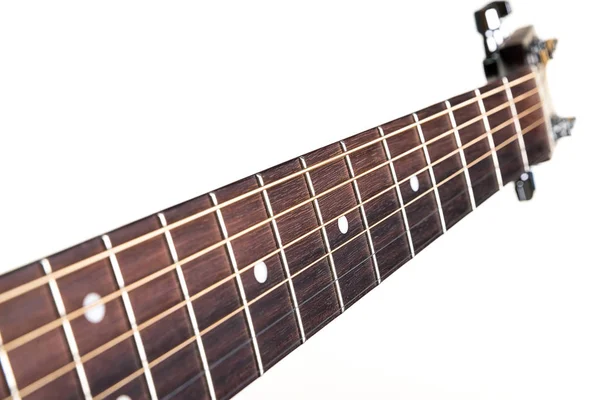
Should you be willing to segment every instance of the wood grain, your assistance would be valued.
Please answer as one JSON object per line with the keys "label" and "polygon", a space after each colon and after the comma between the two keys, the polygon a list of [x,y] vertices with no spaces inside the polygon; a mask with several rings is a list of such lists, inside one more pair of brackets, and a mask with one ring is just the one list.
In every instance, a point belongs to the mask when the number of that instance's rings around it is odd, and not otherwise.
{"label": "wood grain", "polygon": [[[347,232],[341,232],[337,223],[329,224],[326,228],[327,236],[332,249],[339,249],[333,253],[333,258],[345,307],[347,308],[353,304],[375,284],[376,276],[363,221],[359,210],[355,208],[358,203],[352,184],[348,183],[323,196],[319,200],[319,205],[324,221],[337,220],[342,214],[347,218],[349,228]],[[351,179],[344,159],[339,159],[324,166],[313,170],[310,175],[317,195]],[[307,166],[311,166],[342,153],[342,148],[338,142],[315,151],[304,156]],[[351,245],[341,246],[345,242],[356,235],[360,235],[353,240]]]}
{"label": "wood grain", "polygon": [[[400,201],[395,190],[387,190],[395,184],[389,166],[384,166],[362,177],[357,180],[363,202],[377,195],[378,197],[364,205],[367,221],[371,227],[370,231],[376,255],[378,266],[382,279],[387,277],[411,258],[410,249],[403,219],[400,209]],[[355,174],[360,175],[387,162],[387,158],[383,142],[374,145],[360,150],[350,155]],[[345,140],[346,145],[348,149],[353,149],[380,138],[378,129],[371,129]],[[381,224],[377,223],[393,213],[395,213]],[[382,195],[378,194],[387,191]]]}
{"label": "wood grain", "polygon": [[[240,309],[242,303],[235,279],[227,281],[193,301],[193,307],[200,331],[206,330],[232,313],[232,317],[202,336],[213,384],[218,398],[230,397],[239,391],[241,382],[249,383],[258,377],[258,370],[245,315]],[[182,270],[187,284],[190,296],[194,296],[218,282],[228,277],[234,272],[224,245],[214,250],[182,266]],[[185,258],[207,246],[221,241],[222,237],[215,213],[211,213],[187,225],[182,226],[172,232],[173,241],[180,258]],[[199,197],[174,207],[164,212],[167,222],[172,223],[211,207],[210,199],[206,196]],[[197,376],[190,379],[202,388],[205,380],[203,372],[198,371]],[[202,392],[204,397],[209,394]]]}
{"label": "wood grain", "polygon": [[[400,190],[405,204],[412,203],[406,207],[406,213],[413,242],[415,253],[419,253],[431,242],[442,234],[442,227],[435,195],[431,190],[433,187],[429,172],[427,168],[428,166],[423,150],[418,150],[404,156],[394,163],[396,174],[400,183]],[[397,157],[421,145],[421,141],[416,127],[413,127],[394,136],[390,137],[387,141],[392,158]],[[415,123],[413,116],[407,116],[382,125],[383,132],[387,134],[406,127]],[[419,184],[417,191],[412,190],[409,179],[414,176]]]}
{"label": "wood grain", "polygon": [[[515,181],[524,171],[524,166],[522,160],[516,156],[520,154],[519,142],[515,140],[504,147],[496,151],[503,182],[506,184]],[[512,119],[512,114],[509,107],[505,106],[504,108],[487,117],[489,122],[490,130],[496,129],[506,121]],[[508,99],[506,92],[503,90],[488,97],[483,100],[484,105],[487,112],[503,105],[507,105]],[[495,145],[497,147],[517,134],[514,124],[509,124],[493,133],[492,137]],[[482,95],[492,90],[503,86],[501,80],[487,85],[480,90]]]}
{"label": "wood grain", "polygon": [[[453,130],[449,114],[445,113],[434,120],[421,124],[423,135],[427,142],[438,139],[427,145],[427,149],[432,165],[436,183],[441,183],[453,176],[448,183],[439,186],[438,190],[442,207],[446,228],[449,229],[472,210],[468,193],[468,188],[464,173],[459,173],[463,168],[454,133],[447,134]],[[447,106],[443,103],[439,103],[416,113],[420,121],[445,111]]]}
{"label": "wood grain", "polygon": [[[493,156],[490,154],[476,164],[469,168],[469,173],[475,201],[478,206],[499,190],[493,160]],[[460,129],[459,134],[463,146],[470,145],[464,149],[465,159],[468,165],[472,163],[491,151],[484,123],[482,119]],[[475,102],[453,111],[453,113],[457,126],[462,126],[468,122],[476,118],[481,117],[481,113],[478,103]],[[453,107],[473,99],[476,97],[475,92],[469,91],[469,92],[449,99],[449,103]]]}
{"label": "wood grain", "polygon": [[[259,173],[266,186],[291,175],[295,176],[262,192],[255,174],[212,192],[219,204],[253,191],[249,197],[220,208],[228,236],[250,230],[227,243],[209,195],[202,195],[163,211],[167,226],[201,212],[205,215],[170,230],[174,253],[163,233],[115,255],[126,286],[167,267],[171,270],[128,292],[157,395],[164,399],[209,398],[211,384],[218,400],[230,398],[260,375],[260,364],[266,371],[302,343],[302,328],[307,339],[342,313],[337,284],[346,309],[377,285],[378,273],[383,280],[411,258],[411,242],[417,254],[442,234],[442,222],[428,165],[413,115],[408,115],[322,148],[301,157],[311,171],[306,175],[299,157]],[[115,297],[105,304],[105,317],[96,324],[82,315],[69,318],[92,396],[111,389],[110,399],[124,394],[136,399],[149,399],[151,391],[143,372],[132,329],[111,262],[107,257],[57,280],[67,314],[80,310],[88,293]],[[43,285],[0,304],[0,329],[19,391],[62,367],[64,374],[23,398],[30,399],[57,398],[79,399],[84,397],[69,347],[48,284]],[[472,211],[468,187],[449,114],[443,102],[417,111],[425,141],[432,162],[435,181],[448,181],[437,188],[446,225],[450,228]],[[477,207],[498,190],[493,158],[479,104],[471,91],[448,100],[453,107],[471,101],[453,112],[462,145],[476,141],[463,150],[467,164],[479,161],[468,169]],[[488,117],[491,129],[506,125],[492,136],[495,147],[512,138],[497,154],[504,184],[516,179],[524,169],[516,129],[509,106]],[[57,271],[106,250],[100,236],[48,257],[49,264]],[[106,234],[114,247],[162,227],[157,213]],[[530,164],[541,162],[551,155],[545,123],[523,136]],[[39,261],[0,277],[0,292],[6,292],[46,275]],[[507,92],[502,90],[482,100],[487,111],[508,103]],[[516,104],[517,113],[522,113],[541,102],[537,93]],[[545,117],[541,108],[518,120],[523,128]],[[535,79],[512,88],[513,98],[535,90]],[[267,281],[259,282],[254,274],[254,265],[263,258],[267,268]],[[6,379],[0,381],[0,399],[10,396]],[[503,85],[499,80],[480,89],[483,95]],[[348,223],[348,231],[342,231],[337,222],[343,214]],[[109,342],[108,348],[93,357],[86,357]],[[267,198],[275,218],[265,223],[269,216]],[[33,339],[16,344],[28,332]],[[188,311],[185,288],[192,301]],[[309,183],[319,198],[313,201]],[[197,253],[212,246],[212,250],[197,257]],[[240,271],[239,282],[234,274],[236,265]],[[327,226],[320,227],[319,212]],[[526,69],[510,79],[530,73]],[[178,259],[181,275],[173,267]],[[393,171],[400,184],[396,191]],[[428,121],[431,116],[441,113],[441,117]],[[194,324],[202,335],[195,337]],[[343,146],[350,152],[346,160]],[[320,165],[334,156],[335,161]]]}
{"label": "wood grain", "polygon": [[[306,336],[310,337],[323,327],[323,322],[332,319],[340,313],[340,309],[335,288],[329,260],[325,258],[326,248],[319,230],[315,231],[319,225],[313,203],[310,202],[277,219],[277,223],[283,245],[288,246],[285,250],[286,257],[291,274],[296,276],[292,279]],[[309,199],[311,196],[304,176],[299,176],[268,190],[269,197],[273,211],[276,215]],[[265,183],[267,184],[302,170],[300,161],[296,159],[270,169],[261,173]],[[306,235],[306,237],[292,245],[287,245]],[[317,263],[305,270],[305,266]]]}

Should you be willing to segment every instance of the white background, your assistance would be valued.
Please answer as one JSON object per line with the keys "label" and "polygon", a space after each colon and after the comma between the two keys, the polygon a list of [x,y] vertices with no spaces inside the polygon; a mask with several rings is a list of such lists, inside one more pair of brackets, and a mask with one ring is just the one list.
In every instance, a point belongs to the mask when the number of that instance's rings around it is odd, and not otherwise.
{"label": "white background", "polygon": [[[471,15],[484,1],[302,2],[295,5],[254,0],[249,2],[207,4],[192,2],[2,2],[0,8],[0,265],[3,272],[306,152],[485,83],[481,65],[484,52]],[[534,168],[538,189],[533,202],[517,203],[511,184],[334,322],[240,394],[239,399],[324,398],[487,399],[596,399],[600,397],[600,278],[596,227],[600,221],[597,205],[597,42],[596,17],[591,2],[514,0],[511,26],[534,23],[541,37],[557,36],[561,41],[548,76],[558,112],[579,117],[574,137],[560,142],[552,162]]]}

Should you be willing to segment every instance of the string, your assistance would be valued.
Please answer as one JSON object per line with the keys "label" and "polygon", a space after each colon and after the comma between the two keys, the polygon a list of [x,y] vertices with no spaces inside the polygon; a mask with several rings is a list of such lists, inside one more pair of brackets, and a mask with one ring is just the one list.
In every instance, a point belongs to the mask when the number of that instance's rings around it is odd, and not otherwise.
{"label": "string", "polygon": [[[66,315],[67,320],[71,321],[97,306],[101,304],[105,304],[122,296],[124,292],[130,292],[163,275],[175,269],[177,265],[181,266],[207,253],[205,249],[191,255],[126,286]],[[319,197],[331,192],[331,189],[335,189],[364,176],[397,160],[418,149],[454,132],[453,129],[429,141],[372,168],[326,191],[276,215],[272,218],[279,218],[289,212]],[[63,324],[61,320],[56,319],[4,345],[7,350],[12,350]],[[280,249],[275,250],[241,269],[239,273],[243,273],[257,263],[263,261],[285,249],[292,246],[321,229],[321,225],[288,243]],[[351,212],[383,195],[388,191],[392,190],[395,186],[390,187],[361,202],[348,210],[323,224],[323,226],[327,226],[342,216]],[[473,140],[432,163],[431,168],[444,161],[450,157],[486,138],[487,134],[483,134]],[[234,278],[238,274],[234,273],[205,289],[194,296],[200,296],[207,293],[222,284]],[[515,118],[510,118],[490,131],[491,136],[513,122]],[[520,113],[516,118],[521,118],[540,108],[542,104],[538,104]],[[461,125],[455,129],[461,129],[479,120],[483,116],[479,116]],[[536,93],[536,89],[514,99],[520,101]],[[416,175],[429,169],[429,165],[413,173]],[[172,312],[183,306],[183,302],[174,306],[178,308],[166,310]],[[407,177],[397,183],[400,185],[408,181],[411,177]],[[495,110],[508,106],[509,102],[495,108]],[[228,240],[234,240],[233,235]],[[197,297],[192,296],[192,301]]]}
{"label": "string", "polygon": [[[201,250],[175,263],[105,296],[86,306],[73,311],[64,317],[70,321],[84,314],[100,304],[105,304],[122,296],[123,292],[130,292],[159,277],[175,269],[178,265],[182,266],[203,254]],[[7,351],[13,350],[22,345],[61,325],[63,320],[57,319],[22,336],[4,345]],[[264,261],[283,250],[294,245],[317,231],[322,230],[320,225],[306,233],[239,270],[239,274],[244,273],[259,262]],[[343,216],[374,200],[397,186],[392,185],[328,221],[322,225],[327,226]],[[471,141],[432,163],[431,168],[463,150],[486,138],[488,133],[484,133]],[[233,273],[189,298],[193,301],[237,276],[237,273]],[[187,299],[145,322],[155,321],[155,318],[165,316],[184,306]],[[514,118],[510,118],[490,131],[490,136],[514,122]],[[538,103],[515,117],[521,118],[540,108],[542,104]],[[388,164],[398,158],[396,157],[364,172],[369,173]],[[417,175],[429,169],[429,165],[417,171],[412,175]],[[408,181],[411,177],[407,177],[398,182],[398,186]],[[355,176],[355,178],[365,176],[365,173]],[[410,204],[405,204],[404,209]],[[341,183],[346,185],[348,181]],[[140,327],[145,325],[141,323]]]}
{"label": "string", "polygon": [[[341,280],[386,248],[396,240],[406,235],[405,232],[392,240],[374,254],[371,254],[338,277],[325,285],[307,299],[300,303],[298,307],[303,306],[329,287],[333,285]],[[136,371],[98,395],[95,399],[103,399],[139,376],[144,373],[143,368]],[[160,361],[156,360],[149,364],[150,368],[163,361],[195,341],[195,335],[170,350],[162,356]],[[249,338],[230,352],[214,362],[209,367],[213,368],[233,355],[243,347],[251,343],[253,339]],[[256,338],[266,332],[284,319],[297,310],[292,306],[290,310],[262,330],[256,333]],[[346,303],[350,304],[365,293],[377,286],[377,281],[375,280],[364,289]],[[313,331],[314,332],[340,314],[334,313],[320,323]],[[242,311],[244,307],[240,307],[229,315],[223,318],[222,322],[234,315]],[[209,332],[217,326],[207,328],[200,333],[201,336]],[[438,212],[436,210],[424,218],[425,219]],[[410,256],[397,263],[400,264],[410,258]],[[279,283],[277,288],[283,283],[287,283],[287,279]],[[269,293],[262,293],[261,298],[267,295]],[[357,237],[366,232],[364,229]],[[258,301],[259,297],[253,300],[253,302]],[[284,353],[292,347],[288,347]]]}
{"label": "string", "polygon": [[[293,279],[327,257],[331,254],[345,246],[366,232],[366,229],[347,240],[320,258],[261,294],[255,298],[248,302],[248,307],[261,299],[282,285],[286,284],[288,280]],[[24,396],[35,391],[75,368],[75,362],[72,362],[47,375],[34,383],[21,390],[21,394]],[[492,154],[492,149],[470,163],[465,167],[458,170],[450,176],[404,205],[404,209],[431,192],[436,188],[446,183]],[[81,357],[81,362],[84,363],[88,361],[92,358],[102,353],[133,334],[133,331],[128,331],[123,334]],[[163,361],[197,339],[195,335],[148,364],[150,368]],[[198,333],[201,337],[214,329],[244,309],[244,305],[237,309]],[[545,118],[541,118],[528,127],[522,130],[521,135],[525,135],[543,123]],[[165,311],[152,319],[138,326],[139,331],[164,317]],[[517,133],[499,145],[494,148],[498,151],[519,138]],[[370,225],[369,229],[375,227],[402,210],[401,208],[395,210],[374,224]],[[129,382],[139,375],[143,374],[144,370],[142,369],[124,379],[129,379],[123,385]],[[175,307],[185,305],[186,300],[178,305],[172,307],[169,313],[175,311]],[[413,228],[429,217],[427,216],[414,224]],[[189,299],[192,301],[199,297],[199,293]],[[340,279],[348,273],[348,272],[337,278]],[[480,139],[476,139],[469,144],[471,144]],[[390,188],[395,188],[395,184]],[[513,118],[507,121],[513,121]],[[490,174],[495,173],[493,170]],[[377,253],[384,249],[380,249]],[[240,269],[240,273],[244,272]]]}
{"label": "string", "polygon": [[[0,294],[0,304],[45,284],[52,279],[56,280],[84,268],[108,257],[112,254],[116,254],[144,242],[165,232],[174,229],[246,198],[281,184],[312,170],[319,168],[332,162],[403,132],[433,120],[454,111],[498,93],[506,90],[505,86],[500,86],[485,93],[437,113],[422,120],[411,124],[352,149],[332,157],[284,177],[280,179],[213,206],[207,209],[123,243],[109,250],[104,251],[64,267],[56,271]],[[535,78],[536,74],[532,72],[510,82],[507,86],[511,88]],[[270,219],[264,222],[260,224],[268,223]],[[211,249],[217,248],[212,245]],[[233,240],[233,236],[228,239]]]}
{"label": "string", "polygon": [[[390,240],[378,250],[354,266],[336,279],[326,284],[320,289],[297,306],[302,306],[309,302],[325,290],[355,270],[370,259],[381,253],[399,239],[406,236],[406,231]],[[317,332],[324,326],[341,314],[339,307],[311,330],[308,334],[313,334]],[[204,370],[175,389],[164,397],[165,400],[173,396],[198,379],[205,375]],[[243,347],[251,343],[252,338],[247,340],[219,359],[208,366],[213,368],[233,355]],[[375,281],[374,281],[346,302],[351,305],[359,298],[379,284]],[[266,332],[273,327],[283,319],[295,312],[295,308],[293,308],[277,320],[256,334],[257,337]],[[395,264],[386,274],[381,276],[382,281],[394,272],[402,265],[412,257],[409,255]],[[237,388],[245,387],[250,382],[257,378],[254,376],[246,380],[229,392],[234,394]],[[419,222],[412,227],[416,227],[426,219],[439,212],[435,210],[426,216]],[[286,355],[297,343],[293,343],[280,353]],[[479,182],[491,175],[496,174],[495,170],[486,174],[475,182]],[[451,198],[450,202],[465,192],[465,189]],[[433,237],[423,245],[426,246],[438,237]],[[284,356],[275,359],[280,360]],[[270,364],[274,366],[275,361]],[[517,159],[517,156],[510,161]]]}
{"label": "string", "polygon": [[[151,364],[152,367],[170,356],[192,342],[195,337],[189,339],[189,341],[183,342],[186,344],[181,344],[167,353],[155,360]],[[53,376],[52,380],[57,378],[75,367],[73,362],[64,367],[47,376],[48,377]],[[199,335],[204,335],[214,328],[228,319],[233,315],[243,310],[243,307],[241,307],[233,313],[225,317],[216,324],[214,324],[210,327],[203,330]],[[527,133],[544,122],[543,117],[529,127],[522,131],[523,135]],[[36,382],[35,383],[25,388],[22,392],[31,393],[34,385],[39,386],[34,389],[36,390],[49,382],[39,382],[42,385],[36,385]],[[516,135],[507,140],[497,147],[497,149],[501,149],[519,137]],[[491,150],[479,159],[474,161],[466,167],[469,168],[491,154]],[[344,246],[365,232],[364,231],[342,244],[332,251],[333,252]],[[277,287],[269,289],[271,290],[262,294],[258,297],[252,300],[248,305],[252,304],[269,293]],[[302,270],[291,276],[291,280],[310,267],[309,265]],[[82,362],[88,361],[90,353],[89,352],[86,356],[82,357]],[[450,177],[439,184],[440,186],[454,177]],[[287,279],[278,284],[277,288],[283,284],[287,283]],[[386,219],[400,210],[397,210],[384,218]],[[465,169],[457,171],[456,175],[460,174]],[[143,371],[139,374],[130,378],[133,379],[143,373]],[[377,224],[384,222],[381,219]],[[421,219],[415,226],[422,222]],[[432,188],[427,192],[431,192]],[[419,200],[417,198],[413,201]],[[46,379],[42,378],[40,381]],[[98,353],[95,350],[94,353]],[[67,367],[71,366],[71,368]]]}
{"label": "string", "polygon": [[[119,342],[125,338],[130,336],[131,332],[124,334],[103,346],[88,354],[82,359],[82,363],[93,357],[103,352],[106,347],[111,348],[110,344],[112,344],[116,341]],[[240,308],[230,315],[225,317],[225,319],[203,331],[201,334],[206,334],[206,333],[238,312],[244,308]],[[497,151],[518,138],[518,136],[514,136],[502,144],[496,147]],[[470,167],[491,154],[491,151],[484,155],[467,166],[467,168],[471,168]],[[438,186],[443,184],[452,179],[456,176],[460,174],[464,170],[459,170],[453,175],[449,177],[444,181],[439,184]],[[541,118],[535,125],[528,130],[525,130],[521,133],[524,135],[532,129],[540,125],[544,121]],[[337,250],[347,244],[352,240],[359,236],[365,232],[360,232],[362,233],[358,235],[334,249],[332,252]],[[159,320],[162,316],[152,321],[148,321],[144,326],[140,326],[140,330]],[[406,204],[405,207],[407,207],[411,204],[416,201],[421,197],[432,190],[434,189],[432,187],[431,189],[421,195],[421,196]],[[473,144],[477,141],[485,137],[483,134],[481,137],[474,140],[464,146],[466,148]],[[500,128],[506,125],[514,120],[514,119],[510,119],[503,124],[497,127],[496,129]],[[302,270],[290,278],[293,278],[307,269],[313,265],[311,265]],[[59,373],[58,375],[54,373],[52,379],[56,379],[58,376],[62,375],[59,371],[55,371]],[[535,106],[530,109],[531,112],[537,110],[540,106]],[[261,297],[262,298],[276,288],[272,288],[269,292],[264,293]],[[169,353],[167,357],[177,351],[179,348]],[[74,366],[74,362],[72,366],[67,366],[70,371]],[[242,273],[249,268],[245,268],[239,272]],[[191,301],[201,296],[196,295],[195,298],[190,300]],[[382,222],[382,220],[372,226],[375,226]],[[287,280],[279,284],[277,287],[286,282]],[[400,209],[393,212],[392,214],[397,213]],[[525,115],[519,115],[518,118],[521,118]],[[258,298],[253,301],[249,305],[258,300]],[[521,114],[528,113],[528,110],[527,110]],[[185,305],[185,302],[182,302],[181,305]],[[175,310],[172,308],[169,313]],[[388,217],[384,218],[384,220],[391,216],[390,214]],[[328,222],[327,224],[335,220],[334,218],[333,220]],[[372,198],[364,202],[372,200]],[[250,267],[256,263],[254,263],[249,266]],[[50,374],[48,377],[51,378]],[[174,306],[178,308],[180,307]]]}
{"label": "string", "polygon": [[[398,239],[406,235],[406,232],[391,240],[379,250],[358,263],[350,269],[327,284],[317,292],[303,302],[299,304],[299,307],[307,303],[324,290],[342,279],[354,271],[370,259],[374,257]],[[111,394],[131,381],[143,373],[143,369],[140,369],[98,395],[94,399],[102,399]],[[151,368],[177,352],[194,341],[195,335],[169,351],[161,361],[156,360],[149,364]],[[266,332],[280,322],[286,317],[295,312],[293,305],[290,310],[271,324],[255,334],[257,337]],[[240,348],[252,342],[248,339],[223,357],[210,365],[210,367],[214,367],[237,352]],[[345,304],[353,304],[354,301],[373,288],[378,285],[375,278],[372,283],[358,293]],[[338,313],[333,313],[312,330],[316,331],[339,315]],[[502,148],[518,138],[518,134],[513,136],[501,144],[498,148]],[[439,211],[435,210],[426,216],[413,226],[414,227],[418,225],[431,216],[436,214]],[[252,304],[269,293],[265,292],[258,297],[252,300],[248,305]],[[476,182],[478,182],[497,172],[495,170],[486,174]],[[532,129],[543,123],[543,118],[529,127]],[[451,198],[448,202],[451,202],[466,191],[464,190]],[[281,353],[285,354],[296,344],[293,344]],[[395,265],[402,264],[411,257],[409,256]],[[244,307],[241,307],[232,314],[236,314],[242,311]],[[276,285],[280,286],[286,283],[287,279]],[[519,158],[520,154],[509,161],[511,162]],[[356,236],[360,236],[366,232],[366,229]],[[485,156],[487,157],[491,155],[491,151]],[[209,332],[202,331],[201,335]],[[397,214],[397,210],[390,214]],[[211,331],[210,327],[204,330]],[[474,166],[478,161],[473,161]],[[436,239],[432,238],[428,243]],[[337,247],[343,247],[345,243]],[[393,269],[390,274],[396,270],[397,269]],[[202,376],[203,372],[197,376]],[[299,270],[298,274],[303,272]],[[348,242],[354,239],[353,237]],[[274,287],[269,290],[274,290]],[[459,173],[464,171],[458,171]]]}

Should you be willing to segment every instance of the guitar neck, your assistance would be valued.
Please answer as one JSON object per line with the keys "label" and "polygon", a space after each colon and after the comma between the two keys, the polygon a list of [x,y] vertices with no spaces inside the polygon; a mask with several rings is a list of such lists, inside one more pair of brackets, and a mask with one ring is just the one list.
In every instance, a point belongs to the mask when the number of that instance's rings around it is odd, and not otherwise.
{"label": "guitar neck", "polygon": [[0,398],[47,398],[51,394],[60,398],[196,398],[221,399],[233,396],[356,302],[505,185],[529,171],[530,166],[549,159],[552,149],[536,70],[528,68],[506,78],[358,134],[90,240],[0,277],[0,359],[3,375],[0,385]]}

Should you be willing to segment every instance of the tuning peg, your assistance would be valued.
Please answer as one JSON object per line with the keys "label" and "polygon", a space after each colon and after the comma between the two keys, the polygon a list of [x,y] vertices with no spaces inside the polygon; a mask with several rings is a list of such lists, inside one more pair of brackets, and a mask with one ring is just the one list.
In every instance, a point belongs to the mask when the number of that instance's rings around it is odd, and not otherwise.
{"label": "tuning peg", "polygon": [[549,60],[553,59],[556,48],[558,41],[557,39],[550,39],[545,41],[541,40],[534,40],[531,44],[528,50],[530,56],[529,63],[534,65],[541,64],[546,65]]}
{"label": "tuning peg", "polygon": [[553,134],[555,141],[567,136],[570,136],[576,120],[574,117],[570,117],[564,118],[554,115],[551,119],[552,128]]}
{"label": "tuning peg", "polygon": [[475,13],[475,19],[478,32],[483,36],[486,53],[488,57],[497,51],[499,47],[504,41],[504,37],[500,29],[501,27],[501,20],[512,12],[512,9],[508,1],[495,1],[490,3]]}
{"label": "tuning peg", "polygon": [[532,172],[528,171],[521,174],[519,178],[515,183],[515,188],[519,201],[526,201],[531,200],[535,191],[535,185]]}

